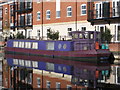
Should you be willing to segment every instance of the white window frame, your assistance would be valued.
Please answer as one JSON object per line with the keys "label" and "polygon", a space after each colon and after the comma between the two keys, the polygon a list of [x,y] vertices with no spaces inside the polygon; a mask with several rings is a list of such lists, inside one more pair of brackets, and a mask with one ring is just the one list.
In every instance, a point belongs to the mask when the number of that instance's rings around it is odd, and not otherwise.
{"label": "white window frame", "polygon": [[49,20],[50,20],[50,16],[51,14],[50,10],[47,10],[46,13],[46,19]]}
{"label": "white window frame", "polygon": [[[37,87],[40,88],[41,86],[41,78],[37,77]],[[38,82],[38,80],[39,80],[39,81]]]}
{"label": "white window frame", "polygon": [[[102,11],[103,5],[101,1],[100,3],[96,3],[95,6],[96,12],[96,16],[97,14],[99,15],[95,17],[98,18],[102,18]],[[100,5],[101,7],[101,12],[100,9]]]}
{"label": "white window frame", "polygon": [[37,68],[38,68],[38,62],[36,61],[32,61],[32,67]]}
{"label": "white window frame", "polygon": [[46,50],[54,50],[55,48],[55,43],[53,42],[46,42]]}
{"label": "white window frame", "polygon": [[[68,6],[67,9],[67,17],[72,17],[72,10],[72,6]],[[71,10],[69,10],[70,8]]]}
{"label": "white window frame", "polygon": [[[56,11],[56,18],[60,18],[60,11]],[[58,12],[59,12],[59,13],[58,14]]]}
{"label": "white window frame", "polygon": [[30,13],[26,16],[30,16],[30,23],[28,23],[28,25],[32,25],[32,14]]}
{"label": "white window frame", "polygon": [[[120,0],[112,0],[112,12],[113,12],[113,10],[115,10],[114,14],[112,15],[113,17],[118,17],[120,15],[117,13],[118,12],[117,7],[118,7],[117,2],[120,2]],[[113,3],[115,3],[115,7],[113,7]],[[114,14],[116,14],[114,15]]]}
{"label": "white window frame", "polygon": [[72,86],[71,85],[67,85],[67,90],[71,90],[68,88],[72,88]]}
{"label": "white window frame", "polygon": [[120,24],[117,24],[115,30],[115,42],[120,42],[120,40],[118,40],[118,26],[120,26]]}
{"label": "white window frame", "polygon": [[[82,4],[81,6],[81,15],[84,15],[88,14],[87,13],[87,6],[86,4]],[[86,8],[84,10],[82,7],[85,6]],[[83,13],[83,11],[86,11],[86,13],[84,14]]]}
{"label": "white window frame", "polygon": [[60,82],[56,82],[56,90],[60,90],[61,86]]}
{"label": "white window frame", "polygon": [[46,81],[46,88],[49,89],[50,89],[51,85],[51,82],[50,81]]}
{"label": "white window frame", "polygon": [[18,41],[14,41],[13,43],[13,47],[18,47],[19,43],[18,45]]}
{"label": "white window frame", "polygon": [[[81,29],[81,31],[86,31],[86,26],[82,26]],[[85,28],[85,30],[82,29]]]}
{"label": "white window frame", "polygon": [[37,20],[38,22],[41,18],[41,16],[40,18],[41,14],[39,10],[37,13]]}
{"label": "white window frame", "polygon": [[8,8],[5,8],[5,14],[9,13],[8,12]]}

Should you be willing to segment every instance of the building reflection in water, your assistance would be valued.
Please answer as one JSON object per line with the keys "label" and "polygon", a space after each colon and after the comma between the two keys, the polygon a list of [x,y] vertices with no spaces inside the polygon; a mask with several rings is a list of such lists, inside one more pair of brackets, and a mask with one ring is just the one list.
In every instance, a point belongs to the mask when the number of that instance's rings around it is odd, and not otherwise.
{"label": "building reflection in water", "polygon": [[7,60],[7,62],[10,68],[9,73],[8,71],[9,77],[9,81],[10,85],[7,87],[15,88],[13,89],[20,90],[21,88],[25,88],[29,90],[31,89],[38,88],[77,88],[82,88],[87,89],[88,87],[91,88],[96,88],[99,84],[100,83],[106,82],[110,75],[110,64],[99,64],[84,63],[76,61],[72,61],[60,59],[43,57],[38,56],[34,56],[15,54],[6,54],[5,56]]}

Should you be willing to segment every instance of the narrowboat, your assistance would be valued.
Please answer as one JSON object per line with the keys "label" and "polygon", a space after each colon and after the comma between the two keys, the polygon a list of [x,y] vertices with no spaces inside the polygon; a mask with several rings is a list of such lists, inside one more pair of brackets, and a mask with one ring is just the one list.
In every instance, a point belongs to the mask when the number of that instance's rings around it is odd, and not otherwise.
{"label": "narrowboat", "polygon": [[47,57],[58,60],[58,59],[62,59],[68,61],[84,62],[100,64],[98,63],[113,63],[114,59],[113,55],[112,54],[109,50],[108,44],[103,44],[101,43],[100,32],[96,31],[72,31],[74,32],[70,32],[71,38],[71,40],[40,40],[22,39],[11,39],[7,41],[7,46],[5,48],[5,53],[11,53],[24,55],[39,56],[43,57]]}

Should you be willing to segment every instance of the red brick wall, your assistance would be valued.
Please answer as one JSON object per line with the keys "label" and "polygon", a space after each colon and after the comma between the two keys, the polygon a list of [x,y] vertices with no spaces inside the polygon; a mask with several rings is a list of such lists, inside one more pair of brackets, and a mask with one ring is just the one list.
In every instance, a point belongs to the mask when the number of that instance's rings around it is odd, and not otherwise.
{"label": "red brick wall", "polygon": [[[46,88],[46,81],[50,81],[51,82],[51,86],[49,87],[54,88],[56,88],[56,82],[60,82],[61,86],[60,84],[61,88],[65,88],[68,86],[66,85],[71,85],[73,89],[74,88],[83,88],[83,87],[72,85],[70,81],[67,81],[60,78],[55,77],[43,76],[43,88]],[[40,88],[42,88],[42,75],[38,74],[33,74],[33,86],[34,90],[36,88],[38,88],[37,85],[37,78],[39,77],[41,80],[41,87]]]}
{"label": "red brick wall", "polygon": [[[61,9],[60,12],[61,10],[61,17],[60,18],[56,18],[56,2],[44,2],[43,5],[43,15],[44,23],[43,21],[44,24],[53,23],[68,22],[76,21],[76,2],[61,2],[61,7],[60,5]],[[42,20],[38,21],[37,20],[37,11],[40,11],[41,13],[41,20],[42,18],[42,3],[39,3],[33,2],[33,25],[35,25],[40,24]],[[78,2],[77,5],[77,21],[82,21],[87,20],[87,15],[85,15],[81,16],[81,4],[88,4],[85,2]],[[72,8],[72,17],[67,17],[67,15],[66,10],[68,6],[71,6]],[[46,20],[46,10],[50,10],[51,14],[51,16],[50,20]]]}
{"label": "red brick wall", "polygon": [[113,43],[109,44],[109,47],[110,51],[120,51],[120,43]]}

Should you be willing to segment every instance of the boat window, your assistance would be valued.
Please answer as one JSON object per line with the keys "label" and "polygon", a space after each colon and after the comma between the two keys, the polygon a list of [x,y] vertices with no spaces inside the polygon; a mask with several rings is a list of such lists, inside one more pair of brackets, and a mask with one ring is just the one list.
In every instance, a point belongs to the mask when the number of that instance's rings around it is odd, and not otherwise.
{"label": "boat window", "polygon": [[92,32],[90,35],[90,39],[93,39],[94,38],[94,34]]}
{"label": "boat window", "polygon": [[63,46],[63,49],[66,49],[67,47],[67,45],[65,43]]}
{"label": "boat window", "polygon": [[82,33],[80,33],[79,36],[80,39],[84,38],[83,37]]}
{"label": "boat window", "polygon": [[85,39],[88,39],[88,33],[85,33],[84,36]]}
{"label": "boat window", "polygon": [[74,38],[78,38],[78,34],[74,34]]}
{"label": "boat window", "polygon": [[98,33],[97,36],[98,39],[100,39],[100,33]]}
{"label": "boat window", "polygon": [[32,45],[32,49],[38,49],[38,43],[37,42],[33,42]]}
{"label": "boat window", "polygon": [[21,60],[21,65],[24,66],[24,60]]}
{"label": "boat window", "polygon": [[13,59],[13,64],[18,65],[18,59]]}
{"label": "boat window", "polygon": [[19,59],[19,65],[23,66],[22,65],[22,61],[23,60]]}
{"label": "boat window", "polygon": [[31,43],[30,42],[26,42],[25,44],[25,48],[31,48]]}
{"label": "boat window", "polygon": [[83,50],[88,50],[88,48],[89,47],[85,46],[84,45]]}
{"label": "boat window", "polygon": [[21,47],[24,48],[24,42],[21,42]]}
{"label": "boat window", "polygon": [[22,47],[22,43],[20,41],[19,43],[19,47]]}
{"label": "boat window", "polygon": [[31,67],[31,62],[29,61],[25,61],[25,65],[28,67]]}
{"label": "boat window", "polygon": [[54,64],[52,63],[46,63],[46,70],[54,71]]}
{"label": "boat window", "polygon": [[74,38],[78,38],[78,34],[72,34],[73,39]]}
{"label": "boat window", "polygon": [[54,50],[54,42],[47,42],[46,45],[46,49],[49,50]]}
{"label": "boat window", "polygon": [[13,43],[13,47],[18,47],[18,41],[14,41]]}
{"label": "boat window", "polygon": [[32,66],[37,68],[38,66],[38,62],[37,61],[33,61],[32,64]]}

